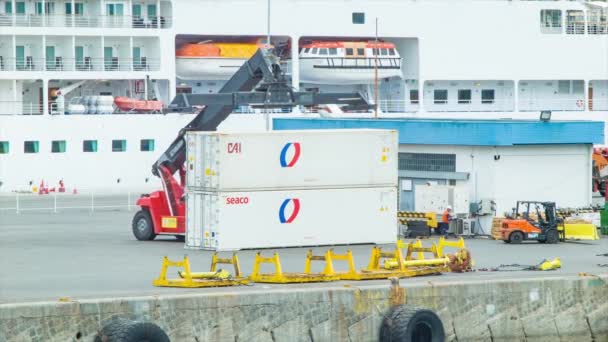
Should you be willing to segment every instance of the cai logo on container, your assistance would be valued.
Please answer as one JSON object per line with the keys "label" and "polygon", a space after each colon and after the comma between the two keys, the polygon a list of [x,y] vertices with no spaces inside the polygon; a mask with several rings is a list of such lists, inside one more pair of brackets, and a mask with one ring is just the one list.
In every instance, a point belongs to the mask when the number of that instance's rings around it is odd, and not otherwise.
{"label": "cai logo on container", "polygon": [[296,142],[292,142],[285,144],[281,151],[280,156],[280,164],[282,168],[288,167],[292,167],[296,164],[300,157],[301,151],[301,147],[300,143]]}
{"label": "cai logo on container", "polygon": [[297,217],[300,210],[300,200],[295,198],[289,198],[284,200],[280,207],[279,212],[279,217],[280,223],[285,224],[292,223]]}

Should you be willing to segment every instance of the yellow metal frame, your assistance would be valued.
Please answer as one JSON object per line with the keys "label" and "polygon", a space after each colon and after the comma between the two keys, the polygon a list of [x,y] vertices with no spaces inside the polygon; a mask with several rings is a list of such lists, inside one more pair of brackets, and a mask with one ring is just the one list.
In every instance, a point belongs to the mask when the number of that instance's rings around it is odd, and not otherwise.
{"label": "yellow metal frame", "polygon": [[[172,261],[166,256],[164,257],[159,278],[153,280],[153,285],[160,287],[179,287],[192,288],[215,287],[231,286],[240,285],[244,285],[249,283],[249,279],[242,277],[238,258],[236,254],[229,258],[219,258],[217,253],[213,253],[210,272],[200,273],[191,272],[189,259],[186,255],[182,261]],[[229,264],[233,266],[235,271],[234,277],[224,278],[214,278],[212,273],[217,272],[217,264]],[[180,267],[184,270],[179,272],[181,279],[167,279],[167,271],[169,267]]]}
{"label": "yellow metal frame", "polygon": [[[307,253],[305,265],[305,269],[303,273],[291,273],[283,272],[280,260],[279,254],[275,252],[271,257],[263,257],[259,251],[256,255],[254,262],[253,271],[249,278],[252,282],[267,283],[296,283],[319,282],[323,282],[339,280],[339,276],[330,272],[327,263],[323,272],[319,273],[311,273],[311,262],[314,260],[325,260],[325,256],[327,256],[327,251],[323,258],[313,255],[311,249]],[[260,273],[260,265],[264,263],[274,264],[275,269],[275,273]]]}
{"label": "yellow metal frame", "polygon": [[400,211],[397,216],[400,222],[402,223],[406,221],[417,221],[426,220],[428,227],[435,229],[439,226],[438,225],[437,214],[433,212],[418,212]]}

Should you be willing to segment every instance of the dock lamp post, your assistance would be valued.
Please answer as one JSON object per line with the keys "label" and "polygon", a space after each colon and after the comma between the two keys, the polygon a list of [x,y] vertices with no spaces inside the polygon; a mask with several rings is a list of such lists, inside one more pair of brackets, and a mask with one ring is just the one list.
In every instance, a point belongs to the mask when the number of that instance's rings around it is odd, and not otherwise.
{"label": "dock lamp post", "polygon": [[550,121],[552,112],[547,110],[543,110],[545,111],[541,111],[540,116],[540,121],[545,122],[546,122]]}

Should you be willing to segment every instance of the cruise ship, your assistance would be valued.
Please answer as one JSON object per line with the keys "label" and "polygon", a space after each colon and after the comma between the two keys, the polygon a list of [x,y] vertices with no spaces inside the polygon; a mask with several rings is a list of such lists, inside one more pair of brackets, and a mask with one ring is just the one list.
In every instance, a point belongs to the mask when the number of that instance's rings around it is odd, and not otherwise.
{"label": "cruise ship", "polygon": [[425,118],[538,119],[541,111],[551,111],[553,119],[565,120],[608,120],[608,3],[604,1],[466,0],[138,0],[2,0],[0,6],[0,193],[30,191],[41,183],[88,191],[133,191],[160,187],[160,181],[149,172],[153,163],[193,115],[182,113],[167,113],[163,110],[178,93],[216,93],[238,67],[261,47],[271,45],[281,57],[283,68],[293,88],[324,92],[360,92],[371,102],[377,101],[378,113],[346,113],[334,106],[295,109],[290,113],[266,113],[260,109],[240,108],[219,127],[223,130],[266,130],[272,116],[364,116]]}

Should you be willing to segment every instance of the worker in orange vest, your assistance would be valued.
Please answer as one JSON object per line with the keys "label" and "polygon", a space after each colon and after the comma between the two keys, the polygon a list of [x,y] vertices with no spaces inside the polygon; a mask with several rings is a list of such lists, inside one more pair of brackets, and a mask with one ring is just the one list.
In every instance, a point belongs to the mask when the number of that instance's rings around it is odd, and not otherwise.
{"label": "worker in orange vest", "polygon": [[442,216],[442,219],[438,226],[439,231],[437,232],[441,235],[447,235],[447,233],[449,229],[449,222],[451,217],[451,213],[452,209],[451,206],[447,206]]}

